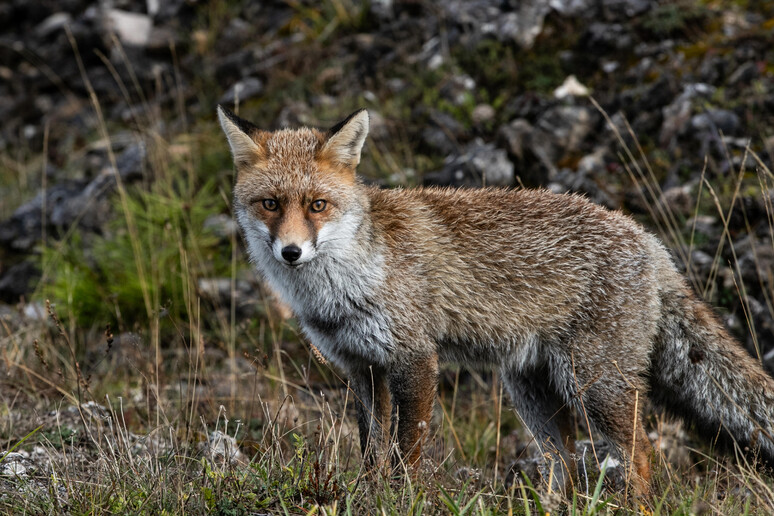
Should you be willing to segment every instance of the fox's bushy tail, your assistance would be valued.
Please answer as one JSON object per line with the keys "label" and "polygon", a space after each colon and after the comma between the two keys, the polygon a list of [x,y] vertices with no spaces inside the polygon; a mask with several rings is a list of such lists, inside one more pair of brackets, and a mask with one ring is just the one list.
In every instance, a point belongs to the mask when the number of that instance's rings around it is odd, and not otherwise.
{"label": "fox's bushy tail", "polygon": [[666,293],[663,298],[660,333],[654,349],[651,365],[651,399],[666,410],[695,423],[708,438],[720,437],[724,444],[738,443],[741,448],[755,454],[769,465],[774,465],[774,379],[766,373],[759,362],[748,354],[730,335],[707,305],[696,298],[685,286],[680,292]]}

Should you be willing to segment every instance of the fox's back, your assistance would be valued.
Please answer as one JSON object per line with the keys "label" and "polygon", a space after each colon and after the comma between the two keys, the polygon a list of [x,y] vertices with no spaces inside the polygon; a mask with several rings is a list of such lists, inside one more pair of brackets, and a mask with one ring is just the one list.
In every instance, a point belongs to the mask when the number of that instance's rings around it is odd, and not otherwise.
{"label": "fox's back", "polygon": [[427,313],[427,324],[437,330],[437,339],[492,346],[509,341],[517,348],[523,341],[566,341],[569,334],[595,325],[604,330],[612,320],[646,318],[643,323],[654,332],[658,310],[657,273],[669,259],[663,247],[628,216],[599,207],[578,196],[552,194],[548,191],[489,189],[480,190],[427,188],[411,190],[371,190],[371,216],[375,229],[386,241],[387,294],[399,303],[417,305],[408,313]]}

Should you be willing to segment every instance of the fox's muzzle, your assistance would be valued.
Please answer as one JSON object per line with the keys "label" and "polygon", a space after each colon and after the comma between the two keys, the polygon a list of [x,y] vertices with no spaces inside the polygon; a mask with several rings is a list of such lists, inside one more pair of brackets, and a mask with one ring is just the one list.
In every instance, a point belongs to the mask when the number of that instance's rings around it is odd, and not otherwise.
{"label": "fox's muzzle", "polygon": [[317,253],[314,244],[310,241],[305,241],[299,244],[294,243],[285,243],[279,238],[275,238],[271,246],[273,255],[276,260],[283,264],[295,267],[305,263],[314,259]]}

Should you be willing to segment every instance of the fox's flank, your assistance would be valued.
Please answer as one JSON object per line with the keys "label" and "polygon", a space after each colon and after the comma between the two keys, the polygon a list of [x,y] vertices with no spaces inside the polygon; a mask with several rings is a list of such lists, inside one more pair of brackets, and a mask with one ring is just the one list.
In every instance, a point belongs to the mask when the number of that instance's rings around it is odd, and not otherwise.
{"label": "fox's flank", "polygon": [[440,362],[495,369],[503,380],[517,411],[552,463],[571,466],[550,475],[555,488],[569,489],[573,476],[574,414],[584,414],[578,420],[606,438],[633,474],[632,483],[641,495],[649,492],[651,444],[643,429],[643,399],[646,395],[656,406],[694,422],[711,440],[720,436],[770,464],[774,463],[774,380],[730,336],[709,307],[695,296],[660,241],[627,216],[598,207],[580,196],[554,194],[544,190],[476,189],[381,189],[360,183],[355,173],[370,124],[366,110],[357,111],[327,132],[308,128],[264,132],[221,107],[217,112],[237,166],[233,205],[250,259],[270,287],[291,307],[312,347],[345,372],[356,395],[361,448],[368,463],[377,466],[386,462],[391,426],[397,433],[402,461],[418,463],[433,408]]}

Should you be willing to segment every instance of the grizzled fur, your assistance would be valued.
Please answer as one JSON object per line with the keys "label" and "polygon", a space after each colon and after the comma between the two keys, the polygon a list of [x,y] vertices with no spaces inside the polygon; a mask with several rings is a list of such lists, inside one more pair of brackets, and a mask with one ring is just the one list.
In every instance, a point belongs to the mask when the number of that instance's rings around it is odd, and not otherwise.
{"label": "grizzled fur", "polygon": [[[347,374],[357,397],[361,446],[371,461],[381,457],[391,421],[396,426],[402,456],[409,462],[417,461],[434,402],[439,361],[498,370],[523,421],[558,464],[571,465],[568,454],[574,449],[572,408],[614,445],[621,458],[634,466],[634,483],[640,492],[648,492],[651,446],[642,427],[643,397],[696,422],[712,436],[721,433],[773,460],[774,382],[748,354],[735,343],[705,304],[695,298],[662,244],[628,216],[603,209],[578,196],[553,194],[542,190],[379,189],[360,184],[354,175],[368,127],[367,113],[361,109],[327,133],[306,129],[263,132],[222,108],[218,112],[239,169],[234,192],[235,211],[252,261],[271,287],[290,305],[308,339]],[[299,248],[300,258],[288,261],[285,250]],[[570,479],[561,471],[555,478]]]}

